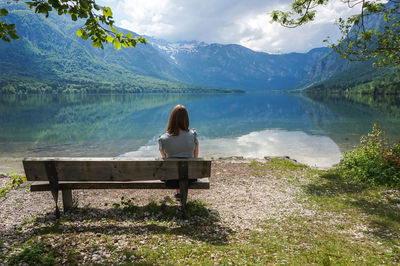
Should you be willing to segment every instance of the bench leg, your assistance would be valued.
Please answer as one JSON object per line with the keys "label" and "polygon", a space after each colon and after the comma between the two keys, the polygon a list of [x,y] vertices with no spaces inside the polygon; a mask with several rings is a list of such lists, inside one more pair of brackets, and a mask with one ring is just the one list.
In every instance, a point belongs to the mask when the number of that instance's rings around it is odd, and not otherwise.
{"label": "bench leg", "polygon": [[58,206],[58,191],[59,190],[55,189],[56,190],[52,189],[51,192],[52,195],[56,206],[55,213],[56,219],[59,219],[60,217],[60,212]]}
{"label": "bench leg", "polygon": [[188,194],[188,190],[189,180],[187,179],[180,179],[179,181],[179,185],[181,197],[181,206],[183,214],[184,215],[185,215],[187,199]]}
{"label": "bench leg", "polygon": [[62,193],[63,205],[64,213],[68,211],[69,210],[71,210],[72,206],[72,190],[70,189],[64,189],[63,191],[62,189]]}

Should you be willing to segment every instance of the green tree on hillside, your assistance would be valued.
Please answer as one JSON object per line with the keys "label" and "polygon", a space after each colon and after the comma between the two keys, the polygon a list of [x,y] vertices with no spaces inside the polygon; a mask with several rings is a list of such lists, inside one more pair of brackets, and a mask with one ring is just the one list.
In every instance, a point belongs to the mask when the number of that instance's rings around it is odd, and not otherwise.
{"label": "green tree on hillside", "polygon": [[[337,43],[332,43],[328,40],[324,40],[329,43],[331,47],[343,57],[353,61],[368,60],[373,58],[375,66],[400,66],[400,0],[391,0],[387,1],[381,0],[340,0],[350,8],[359,7],[361,12],[346,19],[342,18],[338,18],[338,23],[342,36]],[[296,27],[307,23],[314,20],[317,7],[328,4],[328,2],[334,0],[294,0],[291,5],[291,10],[287,12],[276,10],[271,13],[272,21],[277,22],[286,27]],[[367,22],[368,18],[373,16],[379,20],[378,27],[370,27]]]}
{"label": "green tree on hillside", "polygon": [[[135,47],[139,43],[146,43],[146,39],[136,36],[134,38],[130,32],[125,35],[121,32],[117,32],[113,25],[114,24],[113,15],[110,7],[106,7],[96,4],[95,0],[32,0],[30,1],[22,1],[37,13],[45,14],[47,18],[49,16],[49,12],[54,11],[61,15],[69,14],[73,21],[77,21],[79,19],[86,19],[86,21],[82,27],[77,31],[77,35],[86,41],[89,37],[91,39],[93,47],[97,47],[104,48],[103,43],[112,43],[116,49],[120,49],[122,47]],[[6,7],[0,7],[0,37],[3,41],[10,42],[11,39],[18,40],[19,38],[14,24],[8,24],[1,19],[9,14]],[[15,2],[19,2],[19,0],[5,1],[8,4]]]}

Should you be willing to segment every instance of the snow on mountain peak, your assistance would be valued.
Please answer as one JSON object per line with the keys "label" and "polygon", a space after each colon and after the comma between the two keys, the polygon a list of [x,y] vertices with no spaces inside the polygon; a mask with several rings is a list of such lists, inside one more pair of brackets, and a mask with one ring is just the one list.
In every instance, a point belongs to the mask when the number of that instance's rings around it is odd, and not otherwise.
{"label": "snow on mountain peak", "polygon": [[153,47],[168,55],[175,64],[178,64],[177,60],[175,56],[180,53],[190,54],[191,53],[196,53],[198,52],[200,47],[207,46],[207,44],[203,42],[195,41],[186,41],[170,42],[163,40],[156,39],[150,38],[149,42]]}

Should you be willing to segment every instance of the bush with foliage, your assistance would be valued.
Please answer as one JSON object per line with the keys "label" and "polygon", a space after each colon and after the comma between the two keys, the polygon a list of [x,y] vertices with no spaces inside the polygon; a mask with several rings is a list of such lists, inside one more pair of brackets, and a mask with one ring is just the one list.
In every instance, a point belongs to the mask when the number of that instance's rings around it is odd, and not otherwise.
{"label": "bush with foliage", "polygon": [[355,149],[345,153],[342,163],[338,166],[338,170],[342,177],[350,181],[360,183],[371,185],[383,185],[393,187],[400,187],[400,142],[390,145],[388,140],[385,136],[385,133],[378,124],[373,124],[372,132],[365,136],[361,136],[360,146],[356,147]]}
{"label": "bush with foliage", "polygon": [[26,183],[26,177],[22,176],[19,175],[14,172],[9,173],[11,174],[4,175],[0,175],[0,177],[9,178],[9,180],[5,182],[1,187],[0,185],[0,198],[3,197],[5,197],[10,190],[15,189],[16,189],[21,186],[25,181]]}

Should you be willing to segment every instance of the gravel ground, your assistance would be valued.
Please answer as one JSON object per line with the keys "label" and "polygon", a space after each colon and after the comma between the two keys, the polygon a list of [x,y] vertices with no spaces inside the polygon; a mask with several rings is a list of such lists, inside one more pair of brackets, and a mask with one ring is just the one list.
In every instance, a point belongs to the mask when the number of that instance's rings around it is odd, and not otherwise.
{"label": "gravel ground", "polygon": [[[213,160],[210,181],[210,190],[190,190],[188,200],[200,200],[209,204],[210,208],[218,212],[221,219],[220,223],[234,230],[240,229],[247,230],[253,230],[258,228],[259,223],[267,218],[281,219],[285,216],[296,214],[311,215],[310,211],[304,210],[300,203],[296,201],[296,196],[299,191],[298,186],[293,185],[284,178],[278,179],[271,175],[254,176],[249,168],[249,160],[233,158],[227,159]],[[47,214],[54,211],[54,203],[50,192],[30,192],[27,186],[9,192],[5,198],[1,198],[0,207],[0,224],[2,224],[1,234],[9,234],[22,223],[30,218]],[[168,196],[172,197],[173,190],[75,190],[73,196],[78,199],[78,208],[87,206],[100,209],[109,209],[113,203],[119,203],[122,195],[126,198],[135,198],[135,205],[146,205],[152,200],[160,202]],[[4,182],[5,178],[0,178],[0,182]],[[59,199],[61,202],[61,193]]]}

